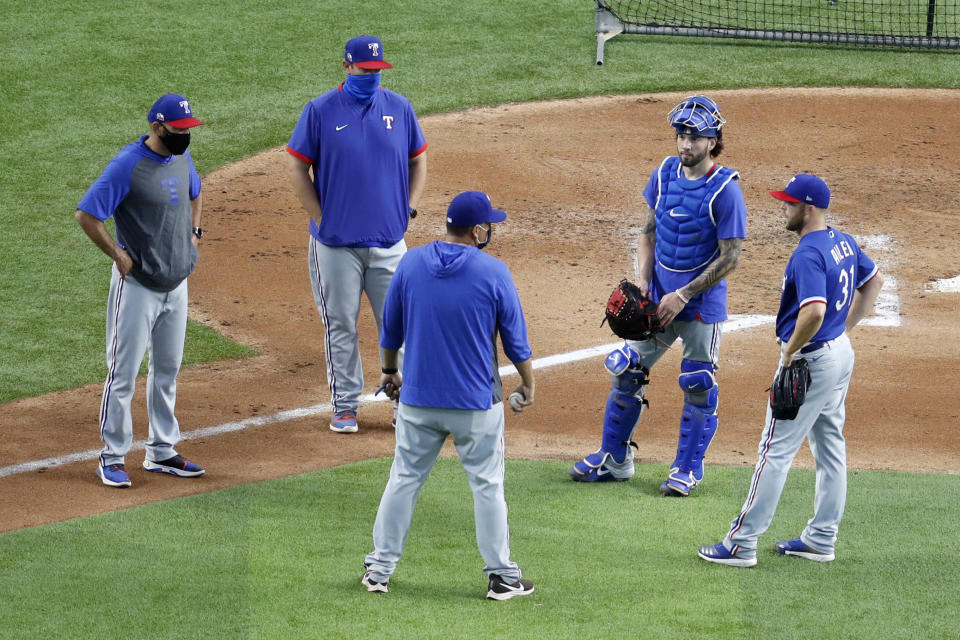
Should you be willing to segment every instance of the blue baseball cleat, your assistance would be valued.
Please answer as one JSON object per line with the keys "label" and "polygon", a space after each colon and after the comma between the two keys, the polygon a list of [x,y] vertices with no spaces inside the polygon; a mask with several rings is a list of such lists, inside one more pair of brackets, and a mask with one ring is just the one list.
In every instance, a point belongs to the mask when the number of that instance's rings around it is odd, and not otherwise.
{"label": "blue baseball cleat", "polygon": [[96,471],[97,475],[105,485],[118,488],[126,488],[131,486],[131,479],[123,464],[113,464],[104,466],[101,458]]}
{"label": "blue baseball cleat", "polygon": [[778,541],[775,545],[775,549],[779,554],[796,556],[817,562],[829,562],[835,559],[835,553],[826,553],[820,552],[808,546],[800,538],[797,538],[785,541]]}
{"label": "blue baseball cleat", "polygon": [[709,562],[744,568],[753,567],[758,563],[756,557],[751,558],[738,557],[739,546],[735,546],[733,550],[727,550],[722,541],[713,545],[700,547],[698,553],[699,557]]}
{"label": "blue baseball cleat", "polygon": [[702,479],[702,469],[699,479],[693,471],[684,471],[679,468],[675,467],[670,470],[668,478],[660,487],[661,494],[667,497],[687,497],[699,484]]}
{"label": "blue baseball cleat", "polygon": [[356,433],[358,430],[358,425],[356,412],[350,409],[335,412],[331,418],[330,427],[331,431],[339,433]]}
{"label": "blue baseball cleat", "polygon": [[626,459],[621,463],[616,463],[610,454],[601,449],[587,456],[572,467],[569,472],[572,480],[579,482],[622,482],[630,479],[634,474],[634,466],[632,452],[628,447]]}

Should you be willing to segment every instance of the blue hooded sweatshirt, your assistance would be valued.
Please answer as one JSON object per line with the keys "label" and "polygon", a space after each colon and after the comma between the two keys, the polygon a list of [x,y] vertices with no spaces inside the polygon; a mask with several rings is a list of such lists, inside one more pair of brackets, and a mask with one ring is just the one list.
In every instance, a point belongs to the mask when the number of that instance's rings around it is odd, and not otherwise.
{"label": "blue hooded sweatshirt", "polygon": [[405,345],[403,380],[400,399],[404,404],[426,407],[485,411],[504,398],[498,370],[496,340],[499,333],[506,356],[515,364],[531,358],[526,326],[518,294],[508,267],[500,260],[482,252],[473,246],[436,241],[428,245],[410,250],[400,262],[387,293],[380,344],[383,348],[396,350]]}

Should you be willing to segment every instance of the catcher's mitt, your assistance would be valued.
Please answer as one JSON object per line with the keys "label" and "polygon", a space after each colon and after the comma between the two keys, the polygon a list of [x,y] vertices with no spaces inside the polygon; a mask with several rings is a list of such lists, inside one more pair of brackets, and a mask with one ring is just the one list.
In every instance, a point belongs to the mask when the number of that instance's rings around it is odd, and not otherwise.
{"label": "catcher's mitt", "polygon": [[781,420],[795,420],[801,406],[805,400],[805,394],[811,383],[810,375],[807,361],[801,358],[793,361],[789,367],[781,367],[776,376],[770,390],[770,405],[772,409],[774,418]]}
{"label": "catcher's mitt", "polygon": [[624,279],[617,286],[611,294],[606,305],[604,321],[608,322],[612,331],[621,338],[640,341],[649,339],[656,333],[664,330],[660,323],[657,314],[658,306],[647,297],[643,295],[639,287]]}

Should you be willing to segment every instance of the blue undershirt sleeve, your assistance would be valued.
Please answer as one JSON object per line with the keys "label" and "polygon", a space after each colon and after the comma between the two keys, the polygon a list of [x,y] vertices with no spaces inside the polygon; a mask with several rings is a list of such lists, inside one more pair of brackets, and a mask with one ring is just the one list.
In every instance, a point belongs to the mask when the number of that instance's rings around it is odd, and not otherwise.
{"label": "blue undershirt sleeve", "polygon": [[747,211],[742,190],[737,180],[731,180],[717,196],[713,204],[713,210],[717,225],[717,237],[722,239],[739,238],[746,238],[746,229]]}
{"label": "blue undershirt sleeve", "polygon": [[102,173],[87,191],[76,208],[103,221],[113,216],[118,206],[127,196],[130,190],[130,176],[140,157],[134,154],[121,152],[110,161]]}
{"label": "blue undershirt sleeve", "polygon": [[200,194],[202,186],[202,180],[194,165],[192,155],[189,155],[189,151],[187,151],[190,169],[189,176],[190,180],[189,191],[190,200],[195,200]]}

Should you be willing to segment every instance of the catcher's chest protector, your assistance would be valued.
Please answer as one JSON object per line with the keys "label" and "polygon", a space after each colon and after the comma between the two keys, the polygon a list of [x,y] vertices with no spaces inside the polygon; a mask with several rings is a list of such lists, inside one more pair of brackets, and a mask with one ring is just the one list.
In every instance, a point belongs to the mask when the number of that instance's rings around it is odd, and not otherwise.
{"label": "catcher's chest protector", "polygon": [[691,181],[679,174],[680,161],[679,157],[668,157],[659,168],[659,190],[656,208],[657,240],[655,245],[657,261],[671,271],[692,271],[706,265],[717,252],[716,224],[712,215],[712,202],[730,181],[738,178],[738,172],[718,165],[707,178]]}

